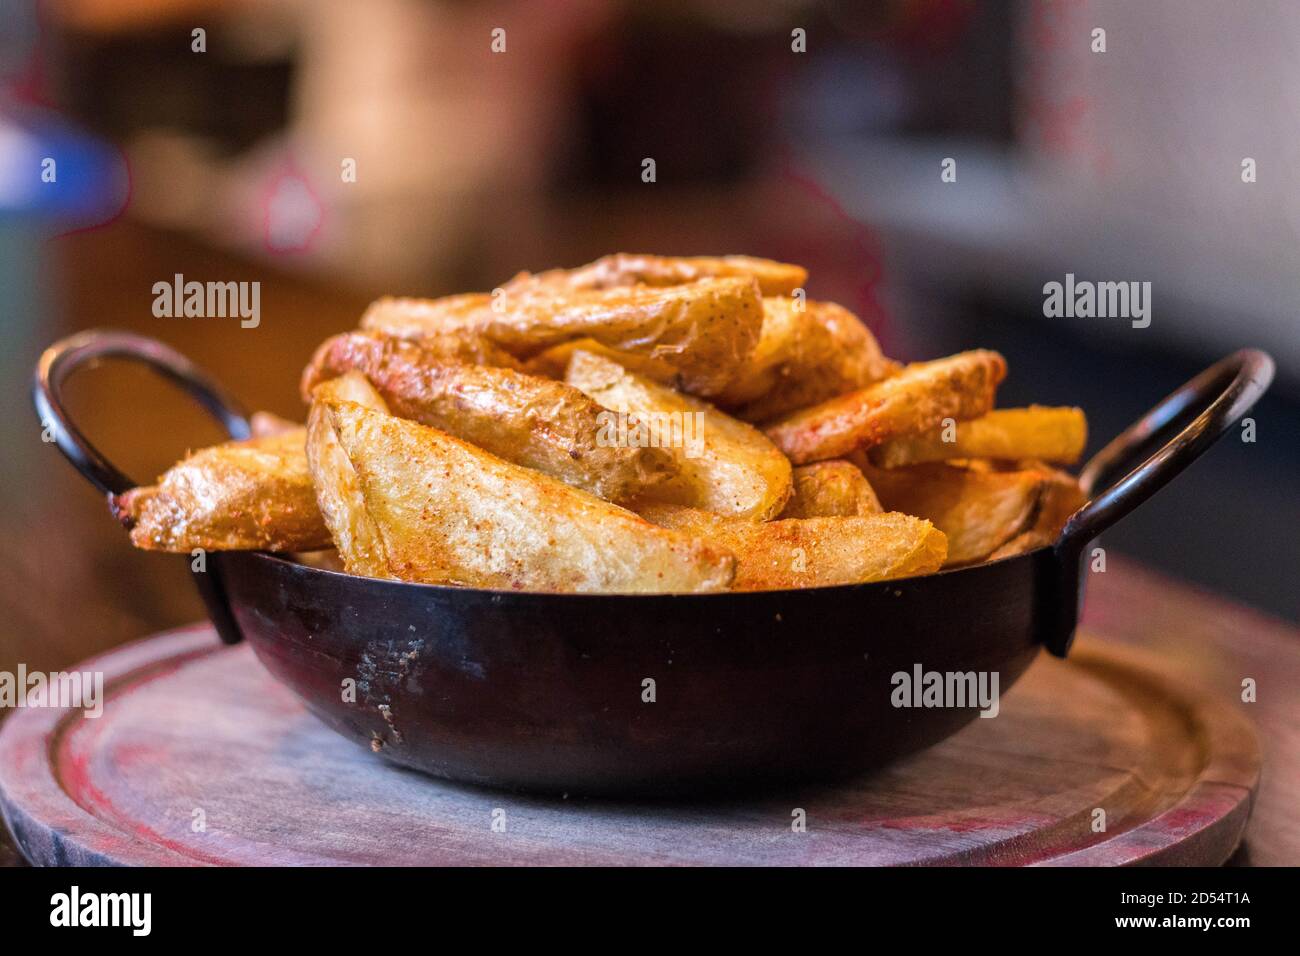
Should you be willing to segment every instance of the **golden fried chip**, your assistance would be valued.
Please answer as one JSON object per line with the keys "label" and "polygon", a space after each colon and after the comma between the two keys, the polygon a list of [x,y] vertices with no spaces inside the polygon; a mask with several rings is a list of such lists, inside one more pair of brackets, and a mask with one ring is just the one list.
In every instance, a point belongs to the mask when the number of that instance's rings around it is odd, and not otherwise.
{"label": "golden fried chip", "polygon": [[[114,514],[130,529],[132,544],[143,549],[188,553],[194,550],[267,550],[279,552],[310,551],[330,545],[330,532],[318,509],[305,452],[306,429],[280,418],[259,412],[254,418],[254,428],[261,436],[247,441],[229,442],[197,451],[166,472],[155,485],[133,489],[111,499]],[[329,383],[330,395],[385,410],[383,401],[364,378],[354,374]]]}
{"label": "golden fried chip", "polygon": [[387,414],[391,413],[385,399],[363,372],[357,369],[343,370],[314,386],[310,397],[313,401],[317,400],[331,402],[345,401],[361,405],[367,408]]}
{"label": "golden fried chip", "polygon": [[894,439],[871,450],[871,461],[885,468],[934,461],[987,458],[1013,460],[1033,458],[1056,463],[1072,463],[1078,460],[1086,444],[1087,432],[1086,419],[1081,409],[1070,407],[1034,406],[1023,408],[995,409],[980,417],[922,434]]}
{"label": "golden fried chip", "polygon": [[1067,473],[1038,462],[1022,462],[1022,467],[1037,471],[1044,476],[1045,482],[1036,513],[1027,529],[998,548],[989,556],[989,560],[995,560],[1054,544],[1068,520],[1086,501],[1086,496],[1075,477]]}
{"label": "golden fried chip", "polygon": [[[509,368],[519,371],[523,369],[522,363],[502,348],[484,336],[474,332],[461,330],[456,332],[436,333],[408,338],[389,335],[383,332],[358,332],[330,337],[320,345],[306,369],[300,387],[304,401],[310,401],[311,390],[317,382],[310,379],[312,369],[324,370],[344,363],[349,352],[377,349],[382,342],[416,344],[430,363],[460,363]],[[364,339],[372,340],[368,345]]]}
{"label": "golden fried chip", "polygon": [[673,366],[679,387],[706,396],[723,387],[750,354],[759,338],[763,311],[756,281],[751,278],[717,278],[661,288],[647,286],[571,291],[545,286],[491,295],[455,296],[433,300],[383,298],[371,305],[361,322],[364,329],[405,337],[472,333],[486,337],[522,360],[567,341],[588,336],[611,348],[644,354]]}
{"label": "golden fried chip", "polygon": [[381,414],[388,414],[384,400],[360,372],[354,370],[317,384],[313,390],[313,403],[309,412],[305,453],[319,508],[340,558],[350,573],[374,577],[388,577],[387,549],[381,534],[366,509],[359,483],[349,457],[340,444],[326,414],[328,408],[344,404],[354,408],[362,407]]}
{"label": "golden fried chip", "polygon": [[807,271],[801,266],[746,256],[706,257],[673,257],[621,253],[605,256],[585,266],[574,269],[554,269],[535,274],[523,272],[512,279],[503,287],[508,291],[545,286],[559,286],[571,289],[605,289],[635,285],[662,286],[680,285],[706,278],[733,277],[751,277],[756,280],[763,296],[790,295],[807,281]]}
{"label": "golden fried chip", "polygon": [[578,351],[587,352],[616,363],[631,372],[655,382],[672,387],[678,378],[676,369],[668,363],[649,355],[609,348],[590,338],[582,338],[551,347],[528,360],[524,366],[526,371],[549,378],[564,380],[572,355]]}
{"label": "golden fried chip", "polygon": [[799,588],[869,582],[929,573],[940,569],[946,557],[945,536],[926,520],[902,514],[890,513],[848,517],[823,517],[760,522],[726,517],[678,505],[646,502],[636,506],[639,512],[656,523],[710,541],[736,555],[738,561],[732,589],[742,591]]}
{"label": "golden fried chip", "polygon": [[176,552],[239,550],[297,551],[328,547],[331,538],[318,510],[304,452],[305,430],[298,427],[269,437],[220,444],[194,452],[163,474],[155,485],[135,488],[109,499],[114,514],[129,529],[131,542],[140,549]]}
{"label": "golden fried chip", "polygon": [[499,367],[448,361],[417,343],[360,333],[350,333],[333,337],[318,350],[303,378],[304,390],[351,369],[361,372],[373,383],[395,415],[447,431],[513,463],[531,467],[609,500],[624,501],[640,496],[678,471],[670,452],[656,447],[631,447],[601,441],[602,422],[610,413],[581,391],[562,382]]}
{"label": "golden fried chip", "polygon": [[779,514],[791,491],[791,466],[783,454],[758,430],[734,419],[705,402],[642,378],[599,356],[579,351],[572,356],[566,379],[604,407],[628,415],[624,432],[610,433],[609,441],[652,442],[673,454],[678,473],[649,492],[649,496],[724,514],[763,519]]}
{"label": "golden fried chip", "polygon": [[997,386],[1006,374],[1005,360],[997,352],[974,350],[936,361],[911,364],[895,375],[865,389],[853,392],[791,414],[768,427],[765,431],[796,465],[845,456],[856,449],[873,446],[894,438],[930,431],[949,417],[958,420],[974,418],[987,413],[992,406]]}
{"label": "golden fried chip", "polygon": [[803,518],[864,515],[882,512],[882,508],[870,484],[857,466],[844,459],[834,459],[793,468],[793,493],[781,514],[781,518]]}
{"label": "golden fried chip", "polygon": [[897,364],[885,358],[870,331],[854,314],[834,303],[800,301],[782,297],[764,298],[764,319],[758,344],[739,372],[715,400],[722,406],[736,409],[736,416],[748,421],[767,421],[784,414],[875,383],[897,370]]}
{"label": "golden fried chip", "polygon": [[980,470],[935,463],[888,469],[872,468],[860,454],[851,459],[861,467],[885,508],[929,519],[948,536],[948,566],[982,561],[1009,540],[1027,528],[1036,514],[1048,477],[1038,469],[1014,471]]}
{"label": "golden fried chip", "polygon": [[[350,572],[415,582],[520,590],[587,592],[700,592],[726,589],[733,575],[735,559],[724,550],[684,534],[661,529],[626,510],[537,471],[511,464],[445,432],[346,402],[317,402],[310,413],[312,474],[319,488],[344,511],[331,519],[340,552]],[[338,453],[317,454],[331,442]]]}

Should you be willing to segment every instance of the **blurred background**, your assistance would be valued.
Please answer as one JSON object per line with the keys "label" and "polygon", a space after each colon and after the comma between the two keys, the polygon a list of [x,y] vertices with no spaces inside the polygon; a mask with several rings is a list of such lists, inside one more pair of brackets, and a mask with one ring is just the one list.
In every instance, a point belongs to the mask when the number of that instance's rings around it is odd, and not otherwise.
{"label": "blurred background", "polygon": [[[30,371],[43,345],[82,327],[111,326],[162,338],[212,371],[250,406],[301,419],[297,377],[317,341],[353,325],[372,296],[491,289],[518,270],[577,265],[610,251],[771,256],[810,267],[809,294],[853,308],[898,359],[933,358],[976,345],[1002,350],[1012,369],[999,403],[1081,404],[1092,422],[1091,452],[1199,369],[1243,344],[1267,348],[1279,362],[1279,380],[1256,412],[1256,443],[1229,438],[1105,539],[1151,567],[1291,620],[1299,618],[1296,529],[1300,527],[1300,246],[1299,5],[1178,0],[1044,2],[739,0],[542,0],[534,2],[439,0],[0,0],[0,439],[0,667],[58,668],[111,645],[201,616],[181,559],[133,551],[97,496],[41,437],[27,399]],[[185,450],[220,438],[214,426],[143,371],[117,365],[86,373],[71,385],[73,411],[105,453],[142,480],[160,473]],[[1137,330],[1125,319],[1045,319],[1042,285],[1066,277],[1152,283],[1152,325]],[[154,317],[153,285],[185,280],[261,282],[261,320]],[[955,182],[941,181],[944,160],[955,159]]]}

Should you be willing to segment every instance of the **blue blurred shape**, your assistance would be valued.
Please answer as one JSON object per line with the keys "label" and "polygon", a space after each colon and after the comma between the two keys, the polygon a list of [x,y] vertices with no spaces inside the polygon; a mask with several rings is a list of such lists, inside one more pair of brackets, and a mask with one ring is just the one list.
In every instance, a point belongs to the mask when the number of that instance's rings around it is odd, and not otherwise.
{"label": "blue blurred shape", "polygon": [[124,208],[130,192],[130,179],[121,153],[83,133],[49,113],[12,108],[0,114],[0,217],[25,219],[41,233],[64,232],[100,224],[112,219]]}

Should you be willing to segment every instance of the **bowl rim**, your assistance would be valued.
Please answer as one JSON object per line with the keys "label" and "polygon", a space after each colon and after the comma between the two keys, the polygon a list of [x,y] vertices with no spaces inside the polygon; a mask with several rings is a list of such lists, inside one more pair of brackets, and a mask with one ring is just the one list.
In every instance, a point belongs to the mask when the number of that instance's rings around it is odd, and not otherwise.
{"label": "bowl rim", "polygon": [[914,586],[919,582],[948,578],[964,573],[1006,566],[1019,562],[1032,562],[1054,546],[1049,544],[1027,551],[997,559],[942,570],[934,573],[866,582],[746,591],[680,592],[583,592],[488,588],[404,581],[371,577],[310,565],[294,559],[290,554],[261,550],[253,551],[219,552],[223,555],[242,555],[279,566],[284,572],[326,579],[336,578],[350,586],[368,586],[376,588],[399,588],[411,594],[423,593],[429,596],[464,596],[484,598],[494,601],[528,599],[561,603],[601,600],[715,600],[745,598],[772,600],[777,598],[798,599],[800,595],[851,594],[874,590],[898,589],[900,585]]}

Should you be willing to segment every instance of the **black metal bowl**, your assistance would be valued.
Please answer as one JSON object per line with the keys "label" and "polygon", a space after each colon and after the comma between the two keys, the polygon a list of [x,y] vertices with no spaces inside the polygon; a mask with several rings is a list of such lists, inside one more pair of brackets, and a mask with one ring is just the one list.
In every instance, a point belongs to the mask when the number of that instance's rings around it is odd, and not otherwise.
{"label": "black metal bowl", "polygon": [[[449,779],[545,792],[660,794],[845,775],[927,747],[979,716],[986,703],[926,707],[902,686],[922,673],[969,675],[1004,694],[1044,646],[1059,657],[1068,653],[1077,622],[1085,548],[1096,536],[1169,481],[1244,416],[1268,386],[1274,364],[1263,352],[1243,349],[1195,377],[1099,452],[1080,477],[1091,499],[1071,517],[1054,546],[1002,560],[936,574],[871,584],[767,592],[688,595],[587,595],[498,591],[413,584],[351,576],[260,551],[215,553],[194,577],[217,631],[227,643],[248,638],[264,665],[330,727],[395,762]],[[39,360],[34,391],[36,409],[69,460],[103,493],[121,493],[136,484],[106,461],[70,422],[60,398],[61,383],[75,368],[111,355],[141,360],[180,384],[220,418],[234,438],[248,437],[247,416],[217,384],[177,353],[153,340],[114,332],[87,332],[56,343]]]}

